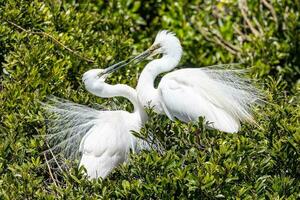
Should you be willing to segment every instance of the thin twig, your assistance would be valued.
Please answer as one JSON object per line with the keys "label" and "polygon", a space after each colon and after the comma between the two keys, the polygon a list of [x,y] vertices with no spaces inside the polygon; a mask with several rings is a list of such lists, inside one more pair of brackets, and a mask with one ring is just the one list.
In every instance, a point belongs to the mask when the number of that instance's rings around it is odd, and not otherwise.
{"label": "thin twig", "polygon": [[213,38],[215,42],[227,50],[231,53],[233,54],[237,54],[238,52],[224,44],[219,38],[214,36]]}
{"label": "thin twig", "polygon": [[58,45],[62,47],[66,50],[70,52],[83,60],[84,60],[90,63],[95,63],[95,61],[89,58],[87,58],[81,55],[77,52],[68,47],[54,37],[48,33],[40,31],[34,31],[28,30],[13,22],[8,20],[5,20],[6,22],[23,31],[29,34],[38,35],[40,35],[49,38],[53,41]]}
{"label": "thin twig", "polygon": [[257,17],[253,17],[253,20],[256,25],[257,26],[260,33],[260,35],[264,35],[264,32],[262,27],[256,18]]}
{"label": "thin twig", "polygon": [[7,22],[12,25],[25,32],[29,33],[31,31],[29,31],[18,25],[13,22],[12,22],[8,20],[4,20]]}
{"label": "thin twig", "polygon": [[207,30],[206,30],[203,28],[199,27],[197,28],[200,32],[207,40],[218,44],[234,55],[238,53],[238,51],[235,51],[237,50],[231,48],[228,46],[227,46],[223,43],[222,42],[219,38],[215,36],[211,37],[208,36],[208,33],[213,34]]}
{"label": "thin twig", "polygon": [[216,32],[211,32],[212,34],[213,35],[221,41],[219,42],[221,42],[228,47],[233,50],[237,52],[240,52],[241,51],[239,47],[237,47],[224,39],[221,35],[220,33]]}
{"label": "thin twig", "polygon": [[50,176],[52,180],[56,187],[57,186],[58,186],[54,177],[51,170],[51,166],[50,168],[45,152],[44,155],[44,157],[47,165]]}
{"label": "thin twig", "polygon": [[259,37],[260,35],[259,31],[256,30],[253,25],[249,19],[247,14],[246,12],[248,9],[247,4],[245,0],[239,0],[238,2],[239,8],[244,19],[249,27],[251,31],[255,36]]}
{"label": "thin twig", "polygon": [[49,150],[54,160],[61,172],[62,174],[64,172],[57,160],[55,155],[53,153],[49,145],[47,144],[49,143],[46,143],[48,148],[49,148]]}
{"label": "thin twig", "polygon": [[233,25],[233,28],[236,33],[240,36],[241,36],[243,40],[251,41],[251,40],[248,36],[241,32],[241,30],[235,25]]}
{"label": "thin twig", "polygon": [[270,11],[273,17],[273,20],[275,21],[277,28],[278,26],[278,21],[276,13],[274,8],[271,3],[270,3],[266,0],[261,0],[261,1]]}

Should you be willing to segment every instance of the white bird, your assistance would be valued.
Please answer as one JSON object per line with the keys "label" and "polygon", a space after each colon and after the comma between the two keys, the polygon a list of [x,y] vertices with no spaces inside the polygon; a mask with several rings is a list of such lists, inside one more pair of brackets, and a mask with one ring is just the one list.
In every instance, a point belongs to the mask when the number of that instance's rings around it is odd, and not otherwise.
{"label": "white bird", "polygon": [[79,166],[83,166],[86,168],[88,177],[92,179],[100,177],[104,178],[117,166],[121,163],[125,162],[130,151],[136,152],[146,147],[144,141],[135,137],[132,133],[132,131],[138,132],[147,119],[147,115],[144,110],[143,106],[138,102],[136,91],[132,88],[123,84],[110,85],[104,82],[108,74],[98,75],[103,71],[100,69],[93,69],[85,73],[82,79],[87,90],[97,96],[106,98],[120,96],[127,98],[133,104],[134,108],[132,113],[123,110],[107,111],[100,111],[82,105],[69,102],[64,102],[56,100],[54,105],[47,105],[46,109],[57,116],[50,130],[55,133],[47,136],[52,151],[61,152],[64,156],[68,158],[76,156],[79,151],[81,154],[81,158]]}
{"label": "white bird", "polygon": [[136,87],[139,101],[145,106],[153,107],[156,112],[162,114],[166,114],[172,121],[176,118],[184,122],[197,121],[200,116],[204,117],[208,126],[222,131],[232,133],[237,132],[240,128],[240,121],[245,122],[254,122],[251,110],[253,105],[260,101],[260,96],[259,91],[246,80],[239,76],[240,70],[233,70],[205,68],[189,68],[177,70],[166,74],[161,80],[157,88],[153,87],[155,79],[159,74],[173,70],[178,64],[182,55],[182,48],[179,39],[172,33],[164,30],[158,33],[152,46],[147,50],[134,58],[123,61],[105,69],[105,72],[110,72],[127,65],[136,60],[139,62],[148,57],[151,57],[157,54],[162,54],[161,58],[152,61],[146,65],[140,76]]}

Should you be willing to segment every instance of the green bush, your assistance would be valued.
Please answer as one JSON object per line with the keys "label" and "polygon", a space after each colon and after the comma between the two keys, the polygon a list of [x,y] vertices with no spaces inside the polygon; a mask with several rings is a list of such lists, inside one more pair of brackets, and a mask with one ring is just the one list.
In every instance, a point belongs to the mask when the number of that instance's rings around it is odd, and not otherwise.
{"label": "green bush", "polygon": [[[299,76],[300,63],[299,58],[300,35],[299,2],[290,0],[278,1],[207,1],[121,1],[117,2],[99,1],[52,1],[0,0],[0,64],[1,68],[0,81],[0,199],[60,198],[73,199],[121,198],[126,199],[213,199],[219,198],[234,199],[296,199],[300,197],[300,185]],[[266,92],[267,103],[263,108],[257,109],[256,116],[258,126],[244,125],[238,134],[227,134],[213,130],[206,130],[201,124],[195,125],[169,121],[166,117],[150,114],[150,120],[140,133],[143,137],[150,133],[159,139],[162,153],[153,150],[131,155],[129,162],[120,166],[105,180],[88,181],[83,174],[83,169],[73,168],[53,181],[41,152],[47,148],[42,138],[36,137],[47,133],[43,112],[38,101],[45,101],[46,96],[53,95],[86,105],[106,102],[86,92],[81,82],[81,75],[90,68],[103,68],[132,54],[143,50],[151,44],[156,33],[163,28],[175,32],[182,42],[184,55],[180,65],[200,67],[220,63],[228,63],[237,62],[252,69],[251,75],[257,78]],[[145,63],[117,71],[108,79],[112,83],[124,83],[134,87],[137,81],[136,77]],[[130,111],[132,105],[120,98],[120,104],[125,104]]]}

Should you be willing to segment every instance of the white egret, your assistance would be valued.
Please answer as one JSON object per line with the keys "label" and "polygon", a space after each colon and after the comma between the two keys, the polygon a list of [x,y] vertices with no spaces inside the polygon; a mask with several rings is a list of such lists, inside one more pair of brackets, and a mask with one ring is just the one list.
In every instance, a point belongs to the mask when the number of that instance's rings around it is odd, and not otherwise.
{"label": "white egret", "polygon": [[104,82],[108,74],[98,75],[103,71],[100,69],[93,69],[85,73],[82,79],[87,90],[97,96],[106,98],[120,96],[127,98],[133,104],[134,108],[132,113],[123,110],[101,111],[93,109],[89,107],[69,102],[54,100],[55,104],[51,105],[46,104],[46,109],[57,116],[49,130],[53,133],[47,136],[52,151],[62,153],[64,157],[73,159],[80,151],[81,155],[80,165],[86,168],[88,177],[91,179],[100,177],[105,178],[114,168],[127,159],[130,149],[135,152],[145,147],[144,141],[135,137],[130,131],[138,132],[145,122],[147,117],[143,107],[138,101],[136,91],[132,88],[124,84],[110,85]]}
{"label": "white egret", "polygon": [[110,72],[119,68],[127,65],[135,60],[140,61],[148,57],[151,57],[157,54],[162,54],[161,58],[152,61],[146,65],[139,78],[137,86],[138,100],[145,106],[153,107],[156,112],[166,114],[172,121],[176,118],[184,122],[197,121],[200,116],[204,117],[209,124],[208,126],[222,131],[231,133],[236,132],[240,129],[240,121],[245,122],[254,122],[251,111],[252,105],[258,102],[260,98],[259,91],[246,80],[238,76],[240,71],[236,70],[217,69],[207,68],[189,68],[177,70],[169,73],[162,78],[157,88],[153,87],[155,79],[159,74],[170,71],[176,67],[180,60],[182,55],[182,48],[179,39],[172,33],[164,30],[158,33],[152,46],[146,51],[132,59],[118,63],[113,66],[106,69],[105,72]]}

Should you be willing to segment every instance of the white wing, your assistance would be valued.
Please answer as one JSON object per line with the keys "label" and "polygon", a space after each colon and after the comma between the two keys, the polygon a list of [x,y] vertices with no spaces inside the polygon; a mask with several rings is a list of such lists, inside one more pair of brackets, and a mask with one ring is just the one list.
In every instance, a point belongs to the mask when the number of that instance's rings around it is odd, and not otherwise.
{"label": "white wing", "polygon": [[[52,155],[58,158],[62,158],[70,160],[75,160],[80,158],[79,146],[82,139],[86,134],[96,123],[96,121],[101,113],[101,111],[98,111],[89,107],[74,103],[63,99],[55,98],[50,98],[48,102],[42,104],[46,112],[47,131],[48,133],[45,137],[49,149],[44,152],[48,154]],[[54,162],[56,158],[54,158],[49,161]]]}
{"label": "white wing", "polygon": [[59,158],[67,159],[73,161],[81,157],[80,165],[84,165],[90,178],[95,178],[100,176],[104,178],[114,167],[125,160],[130,149],[136,150],[136,142],[139,140],[130,133],[132,129],[137,131],[138,125],[132,126],[136,124],[131,120],[131,114],[125,111],[99,111],[92,108],[60,99],[52,99],[52,104],[43,104],[50,115],[48,126],[49,126],[48,131],[52,134],[47,134],[46,137],[47,142],[50,148],[45,153],[55,156],[49,161],[53,163],[59,160],[59,164],[65,164],[66,160],[62,160]]}
{"label": "white wing", "polygon": [[128,121],[130,121],[130,113],[123,111],[108,111],[102,114],[101,118],[106,117],[103,119],[98,119],[98,121],[89,131],[82,140],[80,146],[80,152],[82,152],[82,157],[80,163],[82,165],[87,169],[87,173],[90,178],[96,178],[100,176],[104,178],[119,164],[126,160],[130,150],[131,149],[135,150],[136,143],[136,139],[131,133],[131,128],[128,124]]}
{"label": "white wing", "polygon": [[254,121],[251,112],[251,106],[260,99],[258,91],[245,80],[238,76],[239,72],[238,70],[228,70],[220,69],[214,70],[207,68],[189,68],[187,69],[183,69],[172,72],[163,77],[158,87],[160,95],[162,107],[170,119],[174,119],[175,117],[185,122],[197,120],[199,116],[204,116],[207,121],[211,123],[209,126],[227,132],[237,132],[240,127],[240,121]]}

